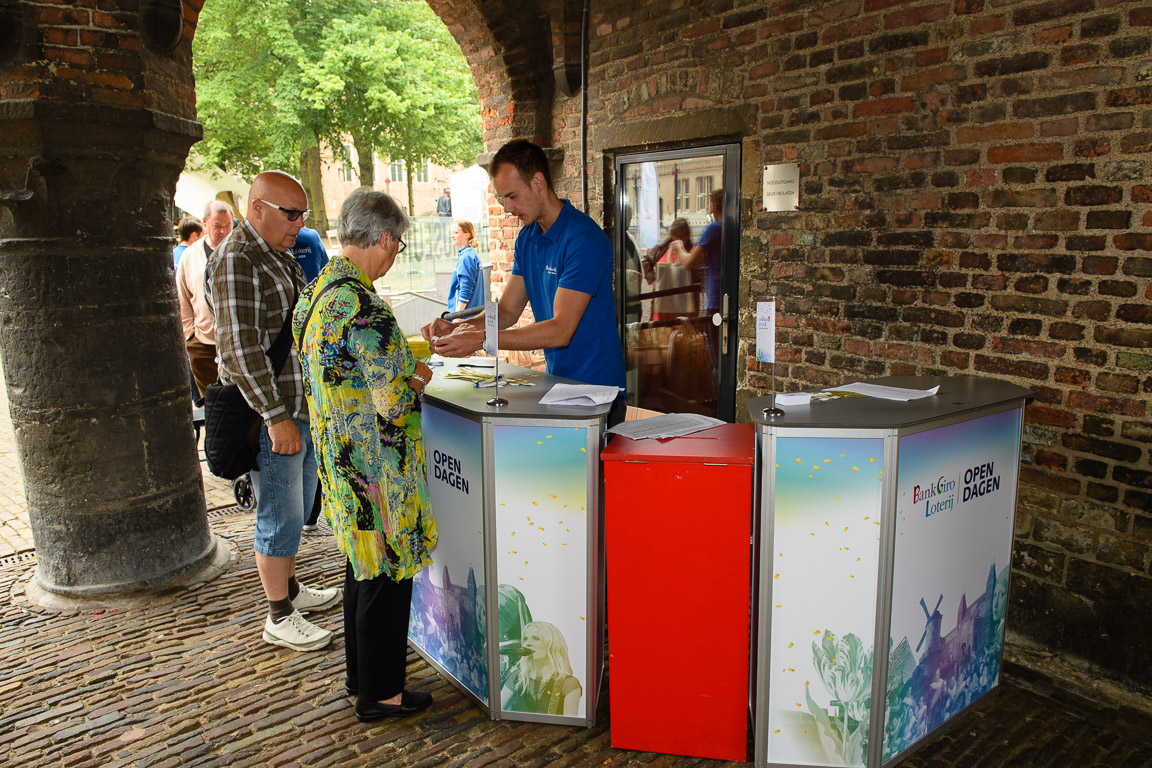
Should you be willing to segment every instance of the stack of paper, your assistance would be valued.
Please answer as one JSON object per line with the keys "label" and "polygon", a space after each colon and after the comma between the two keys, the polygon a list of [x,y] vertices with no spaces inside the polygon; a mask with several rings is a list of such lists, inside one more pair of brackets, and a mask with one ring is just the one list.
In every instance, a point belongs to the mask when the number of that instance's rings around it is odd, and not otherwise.
{"label": "stack of paper", "polygon": [[886,386],[860,382],[856,382],[842,386],[830,388],[824,391],[829,393],[846,392],[859,395],[898,401],[906,401],[925,398],[937,394],[939,386],[925,390],[921,390]]}
{"label": "stack of paper", "polygon": [[557,383],[540,400],[541,405],[565,405],[592,406],[610,403],[614,401],[620,392],[619,388],[610,386],[580,385]]}
{"label": "stack of paper", "polygon": [[690,434],[727,423],[721,420],[698,414],[684,413],[673,413],[638,420],[622,422],[606,431],[633,439],[677,437]]}

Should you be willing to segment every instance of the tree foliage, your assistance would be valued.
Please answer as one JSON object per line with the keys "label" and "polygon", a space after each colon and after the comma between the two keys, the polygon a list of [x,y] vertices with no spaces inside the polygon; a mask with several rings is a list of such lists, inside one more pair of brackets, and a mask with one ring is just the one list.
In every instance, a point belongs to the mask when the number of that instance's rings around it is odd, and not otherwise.
{"label": "tree foliage", "polygon": [[347,159],[343,144],[350,136],[361,158],[360,183],[370,185],[372,153],[408,163],[410,168],[427,159],[445,165],[471,161],[482,148],[477,90],[458,46],[424,0],[208,0],[200,17],[193,51],[199,116],[205,136],[196,148],[208,163],[249,177],[265,168],[279,168],[299,173],[302,152],[319,140],[330,146],[335,156]]}

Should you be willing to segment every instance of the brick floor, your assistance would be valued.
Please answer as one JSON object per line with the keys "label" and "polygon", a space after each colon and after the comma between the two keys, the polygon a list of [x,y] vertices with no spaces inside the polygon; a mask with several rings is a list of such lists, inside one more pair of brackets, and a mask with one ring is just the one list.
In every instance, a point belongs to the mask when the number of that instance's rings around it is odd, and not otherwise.
{"label": "brick floor", "polygon": [[[355,722],[351,702],[343,693],[343,646],[339,608],[320,615],[315,621],[338,632],[327,650],[303,655],[265,644],[259,637],[264,612],[252,555],[252,514],[226,509],[209,515],[213,531],[235,543],[240,559],[212,582],[168,596],[150,607],[52,614],[27,604],[22,589],[35,567],[31,560],[0,565],[0,595],[11,596],[0,607],[0,765],[111,768],[122,766],[357,766],[579,768],[645,766],[727,768],[744,764],[617,750],[610,745],[608,695],[603,695],[597,726],[589,729],[492,720],[414,654],[409,654],[409,685],[430,690],[436,699],[430,711],[409,719],[364,725]],[[1152,768],[1152,717],[1079,698],[1045,677],[1010,664],[1005,670],[1002,688],[901,765],[914,768]],[[337,583],[342,572],[340,556],[325,528],[304,537],[297,567],[305,582]]]}

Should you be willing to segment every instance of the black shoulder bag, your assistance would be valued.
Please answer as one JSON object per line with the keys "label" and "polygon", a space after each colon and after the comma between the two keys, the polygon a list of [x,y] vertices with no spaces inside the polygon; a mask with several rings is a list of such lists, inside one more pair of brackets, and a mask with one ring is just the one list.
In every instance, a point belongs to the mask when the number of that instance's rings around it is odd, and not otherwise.
{"label": "black shoulder bag", "polygon": [[[249,406],[236,384],[224,384],[219,381],[208,386],[205,396],[204,414],[205,420],[205,455],[211,472],[218,477],[233,480],[257,468],[261,417]],[[294,300],[283,327],[267,353],[273,367],[275,378],[280,375],[292,344],[291,323],[296,301]],[[344,277],[329,283],[314,297],[302,327],[306,328],[314,309],[322,295],[330,289],[344,283],[352,282],[354,278]]]}
{"label": "black shoulder bag", "polygon": [[[235,383],[223,383],[219,380],[206,388],[204,408],[204,452],[210,471],[217,477],[233,480],[257,468],[257,459],[259,452],[259,432],[262,417],[250,407]],[[291,323],[296,301],[294,297],[281,330],[267,353],[272,365],[274,378],[278,378],[287,360],[292,343]]]}

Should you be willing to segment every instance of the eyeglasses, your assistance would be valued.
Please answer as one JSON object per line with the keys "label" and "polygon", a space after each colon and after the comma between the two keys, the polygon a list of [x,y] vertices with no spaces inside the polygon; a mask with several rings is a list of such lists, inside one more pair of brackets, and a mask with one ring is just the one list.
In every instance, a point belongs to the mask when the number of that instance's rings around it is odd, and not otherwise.
{"label": "eyeglasses", "polygon": [[398,237],[397,240],[399,244],[397,251],[397,254],[401,253],[405,250],[407,246],[403,239]]}
{"label": "eyeglasses", "polygon": [[284,213],[289,221],[293,222],[303,218],[307,219],[311,213],[310,209],[299,210],[295,209],[285,208],[270,202],[262,199],[257,199],[261,202]]}

